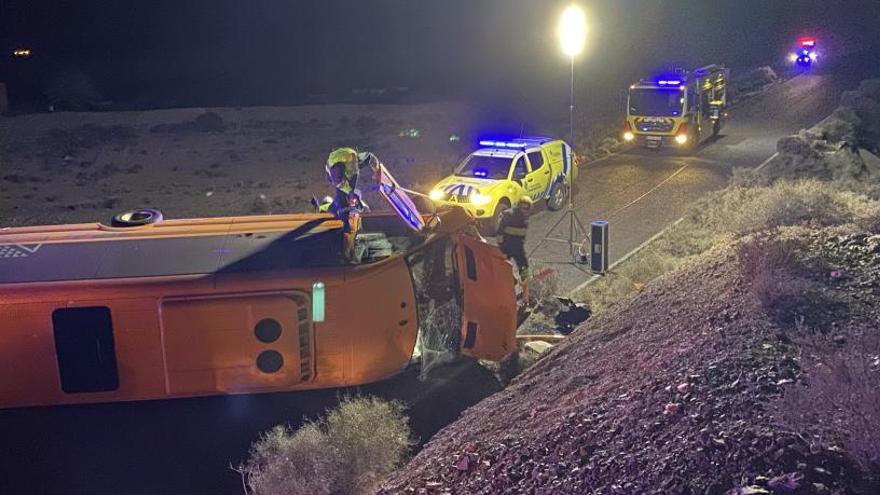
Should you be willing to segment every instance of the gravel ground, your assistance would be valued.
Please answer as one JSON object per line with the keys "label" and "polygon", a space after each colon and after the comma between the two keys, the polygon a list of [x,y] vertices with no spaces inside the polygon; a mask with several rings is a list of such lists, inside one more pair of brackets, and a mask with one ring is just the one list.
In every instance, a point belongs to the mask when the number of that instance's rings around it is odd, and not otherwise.
{"label": "gravel ground", "polygon": [[387,483],[381,493],[517,494],[646,493],[666,494],[827,493],[879,493],[878,480],[858,468],[848,452],[809,442],[817,425],[782,425],[777,411],[785,407],[785,391],[801,382],[801,339],[806,327],[820,333],[842,334],[859,325],[877,333],[880,237],[861,234],[791,229],[782,233],[749,238],[706,254],[700,262],[670,274],[645,287],[642,293],[590,320],[507,388],[466,411],[460,420],[444,429],[403,469]]}

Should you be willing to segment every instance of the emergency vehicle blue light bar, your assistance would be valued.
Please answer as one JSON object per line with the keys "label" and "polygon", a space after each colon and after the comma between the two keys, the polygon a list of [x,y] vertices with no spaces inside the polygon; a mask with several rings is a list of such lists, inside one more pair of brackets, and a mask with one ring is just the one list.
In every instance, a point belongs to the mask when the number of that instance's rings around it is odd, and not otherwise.
{"label": "emergency vehicle blue light bar", "polygon": [[659,80],[658,83],[660,85],[677,85],[681,84],[681,80]]}
{"label": "emergency vehicle blue light bar", "polygon": [[515,142],[496,141],[486,140],[482,140],[478,142],[480,146],[500,148],[510,148],[519,149],[527,147],[527,143]]}
{"label": "emergency vehicle blue light bar", "polygon": [[484,169],[474,169],[473,174],[474,177],[484,178],[488,177],[488,170]]}

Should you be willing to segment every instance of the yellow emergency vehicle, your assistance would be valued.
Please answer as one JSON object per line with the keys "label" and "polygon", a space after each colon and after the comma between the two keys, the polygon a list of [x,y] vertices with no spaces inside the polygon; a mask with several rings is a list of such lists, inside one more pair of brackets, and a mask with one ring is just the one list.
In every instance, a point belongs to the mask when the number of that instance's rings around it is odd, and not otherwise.
{"label": "yellow emergency vehicle", "polygon": [[626,119],[622,136],[625,142],[648,148],[671,147],[689,151],[700,143],[720,132],[727,115],[727,82],[729,78],[729,70],[720,65],[709,65],[689,72],[678,70],[672,74],[649,80],[642,80],[630,86],[627,101]]}
{"label": "yellow emergency vehicle", "polygon": [[550,210],[560,210],[565,203],[577,174],[576,160],[570,146],[561,140],[544,137],[530,137],[503,141],[493,140],[480,141],[480,148],[465,158],[452,174],[438,183],[430,192],[430,197],[437,204],[456,204],[466,209],[475,217],[482,220],[481,226],[484,233],[492,234],[502,212],[524,196],[529,196],[534,202],[545,201]]}

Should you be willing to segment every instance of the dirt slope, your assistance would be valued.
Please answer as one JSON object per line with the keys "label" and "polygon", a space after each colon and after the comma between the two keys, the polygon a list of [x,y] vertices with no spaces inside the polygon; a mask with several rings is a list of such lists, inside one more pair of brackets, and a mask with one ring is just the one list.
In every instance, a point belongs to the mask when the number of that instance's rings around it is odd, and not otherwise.
{"label": "dirt slope", "polygon": [[[462,418],[437,434],[416,457],[385,486],[383,493],[518,494],[644,493],[673,494],[770,493],[766,487],[797,486],[781,492],[810,493],[861,493],[871,492],[851,461],[836,452],[809,445],[807,427],[783,428],[771,411],[778,410],[784,389],[800,377],[800,351],[793,337],[803,326],[803,314],[818,328],[841,329],[865,320],[877,333],[877,315],[848,304],[856,299],[876,308],[879,271],[864,272],[865,263],[877,265],[879,256],[869,253],[855,260],[835,259],[836,267],[851,264],[853,273],[867,273],[851,286],[828,282],[827,257],[819,247],[828,245],[818,240],[801,248],[798,276],[785,276],[769,265],[789,258],[751,260],[748,247],[733,246],[712,252],[700,263],[672,273],[648,286],[642,294],[589,321],[507,388],[466,411]],[[813,304],[803,298],[805,284],[836,302]],[[845,242],[832,238],[831,244],[841,243],[840,252],[853,253]],[[864,252],[880,251],[880,237],[875,240]],[[777,284],[789,280],[795,292]],[[764,244],[751,252],[768,252]]]}
{"label": "dirt slope", "polygon": [[[310,196],[329,194],[322,167],[329,151],[338,146],[354,146],[376,152],[405,184],[426,188],[448,172],[473,146],[472,128],[473,112],[459,103],[437,103],[418,105],[328,105],[322,106],[179,109],[132,112],[33,114],[0,119],[0,226],[102,221],[119,211],[137,207],[158,207],[170,218],[307,211]],[[449,141],[452,135],[460,136],[460,141]]]}

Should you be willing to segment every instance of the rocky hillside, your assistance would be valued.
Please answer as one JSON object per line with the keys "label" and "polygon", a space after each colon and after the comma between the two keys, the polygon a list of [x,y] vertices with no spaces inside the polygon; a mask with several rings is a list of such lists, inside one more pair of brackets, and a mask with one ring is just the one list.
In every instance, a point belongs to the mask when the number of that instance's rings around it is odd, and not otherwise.
{"label": "rocky hillside", "polygon": [[706,253],[699,261],[650,283],[640,295],[614,306],[588,322],[503,391],[467,410],[461,419],[436,435],[408,466],[386,483],[382,493],[518,494],[645,493],[665,494],[830,493],[879,493],[880,397],[880,235],[840,227],[817,230],[794,227],[750,236]]}

